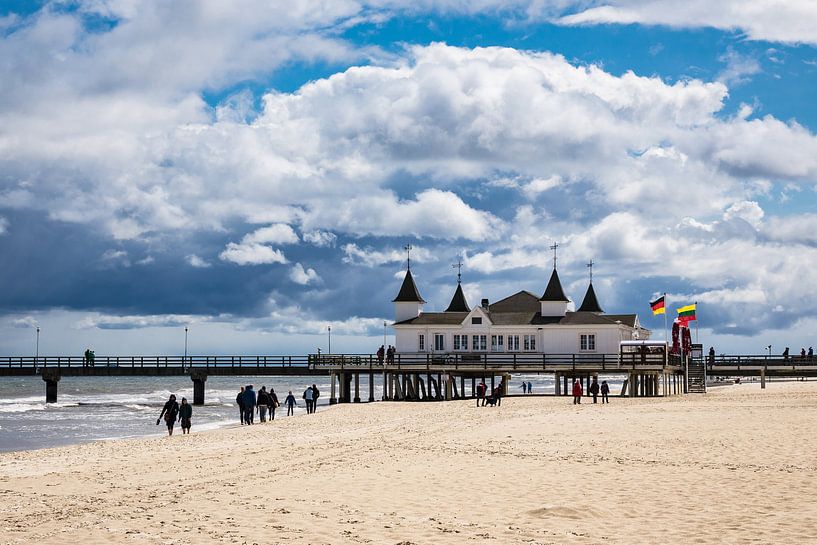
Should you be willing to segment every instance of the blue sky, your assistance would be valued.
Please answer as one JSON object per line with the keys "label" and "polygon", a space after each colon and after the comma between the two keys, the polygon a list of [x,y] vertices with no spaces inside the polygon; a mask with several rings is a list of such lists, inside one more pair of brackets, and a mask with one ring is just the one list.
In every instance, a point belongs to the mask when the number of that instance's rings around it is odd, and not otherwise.
{"label": "blue sky", "polygon": [[655,0],[484,2],[376,0],[278,5],[255,3],[112,1],[4,2],[0,12],[0,121],[0,354],[30,354],[39,324],[42,353],[79,353],[90,345],[100,353],[175,353],[185,325],[191,329],[191,349],[201,353],[301,353],[326,344],[327,325],[332,324],[334,350],[367,351],[381,339],[405,265],[404,245],[414,245],[413,269],[428,310],[445,309],[455,286],[457,256],[462,256],[465,293],[472,304],[485,297],[493,301],[523,289],[541,293],[549,275],[552,241],[561,242],[559,270],[569,296],[580,300],[588,283],[585,263],[593,258],[596,293],[607,312],[637,312],[658,337],[664,324],[648,314],[647,302],[658,293],[669,292],[671,308],[698,300],[702,341],[724,351],[752,353],[764,346],[810,346],[816,318],[808,291],[815,281],[817,142],[813,89],[817,88],[817,7],[806,1],[779,5],[768,0],[710,2]]}

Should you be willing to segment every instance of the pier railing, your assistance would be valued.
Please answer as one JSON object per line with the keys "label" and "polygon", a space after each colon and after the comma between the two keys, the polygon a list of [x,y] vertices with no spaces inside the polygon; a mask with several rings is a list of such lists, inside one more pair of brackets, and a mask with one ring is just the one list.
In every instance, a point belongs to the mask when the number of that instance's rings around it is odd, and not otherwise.
{"label": "pier railing", "polygon": [[207,356],[192,355],[188,356],[96,356],[91,364],[81,356],[12,356],[0,357],[0,368],[17,367],[60,368],[76,368],[80,367],[145,368],[179,367],[186,368],[217,368],[242,367],[246,368],[289,367],[299,367],[308,368],[311,360],[309,355],[282,356],[258,355],[243,355],[237,356],[229,355]]}

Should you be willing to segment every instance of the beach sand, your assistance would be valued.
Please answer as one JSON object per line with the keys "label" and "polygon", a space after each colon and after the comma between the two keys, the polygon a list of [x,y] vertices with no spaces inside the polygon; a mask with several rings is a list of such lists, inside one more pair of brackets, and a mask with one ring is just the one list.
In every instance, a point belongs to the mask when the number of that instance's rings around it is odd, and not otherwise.
{"label": "beach sand", "polygon": [[763,391],[757,382],[711,389],[709,394],[661,399],[612,399],[611,405],[572,405],[571,398],[506,398],[500,408],[475,408],[473,400],[438,403],[383,403],[335,406],[311,416],[170,438],[111,441],[37,451],[0,454],[0,543],[122,543],[145,544],[192,543],[526,543],[817,543],[816,465],[817,382],[773,382]]}

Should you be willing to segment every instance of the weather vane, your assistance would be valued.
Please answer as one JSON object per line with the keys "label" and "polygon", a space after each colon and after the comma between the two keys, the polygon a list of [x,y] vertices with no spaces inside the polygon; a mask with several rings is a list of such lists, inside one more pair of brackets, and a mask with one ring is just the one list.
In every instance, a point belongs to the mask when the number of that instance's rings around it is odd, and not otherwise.
{"label": "weather vane", "polygon": [[407,254],[407,269],[411,270],[410,269],[410,253],[413,248],[411,244],[410,243],[405,246],[404,245],[404,250],[406,250]]}
{"label": "weather vane", "polygon": [[557,259],[557,249],[560,245],[560,243],[556,242],[554,242],[550,247],[551,251],[552,249],[554,254],[553,257],[553,265],[554,269],[556,269]]}
{"label": "weather vane", "polygon": [[594,263],[592,259],[587,264],[586,266],[589,268],[590,276],[590,283],[592,283],[593,273],[593,267]]}
{"label": "weather vane", "polygon": [[462,260],[461,262],[461,257],[458,256],[458,261],[454,265],[453,263],[452,268],[456,268],[458,269],[458,273],[457,278],[458,284],[461,283],[461,269],[463,265]]}

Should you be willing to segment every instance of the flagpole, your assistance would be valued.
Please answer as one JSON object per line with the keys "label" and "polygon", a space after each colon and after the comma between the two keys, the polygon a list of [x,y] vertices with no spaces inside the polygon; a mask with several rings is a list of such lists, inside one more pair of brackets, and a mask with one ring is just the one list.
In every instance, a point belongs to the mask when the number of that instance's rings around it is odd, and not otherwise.
{"label": "flagpole", "polygon": [[700,343],[699,342],[699,319],[697,311],[697,301],[695,301],[695,315],[696,321],[696,344]]}
{"label": "flagpole", "polygon": [[667,302],[667,295],[665,291],[664,293],[664,307],[665,335],[665,342],[668,346],[668,334],[667,315],[667,311],[668,307]]}

